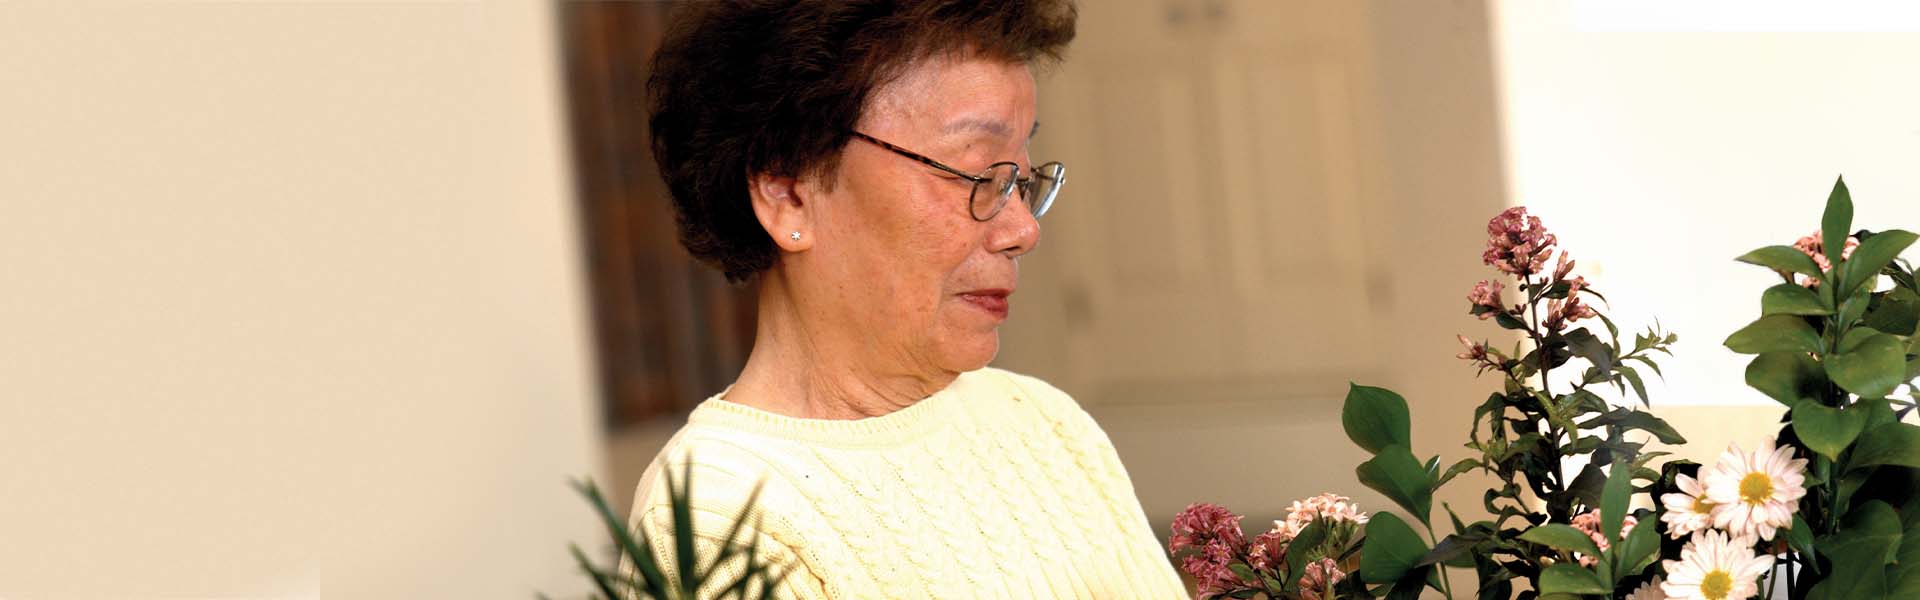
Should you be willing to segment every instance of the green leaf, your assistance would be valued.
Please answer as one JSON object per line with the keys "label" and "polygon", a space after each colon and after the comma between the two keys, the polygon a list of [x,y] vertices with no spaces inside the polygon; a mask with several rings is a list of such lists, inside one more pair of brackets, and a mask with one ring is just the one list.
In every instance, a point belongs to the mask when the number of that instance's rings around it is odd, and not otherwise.
{"label": "green leaf", "polygon": [[1637,371],[1630,367],[1626,366],[1620,366],[1617,371],[1630,385],[1632,389],[1641,401],[1643,405],[1648,405],[1649,398],[1645,388],[1645,385]]}
{"label": "green leaf", "polygon": [[1920,426],[1903,423],[1887,423],[1870,429],[1860,436],[1849,461],[1849,468],[1855,469],[1880,465],[1896,465],[1920,468]]}
{"label": "green leaf", "polygon": [[1837,315],[1831,319],[1836,323],[1851,324],[1857,322],[1864,316],[1872,301],[1872,295],[1869,289],[1861,288],[1851,295],[1845,297],[1845,301],[1841,304]]}
{"label": "green leaf", "polygon": [[1769,315],[1761,318],[1729,336],[1725,342],[1726,346],[1736,352],[1746,354],[1757,354],[1769,352],[1817,352],[1821,349],[1819,335],[1800,317],[1789,315]]}
{"label": "green leaf", "polygon": [[1809,399],[1796,402],[1791,411],[1793,428],[1796,435],[1812,450],[1831,459],[1836,459],[1840,454],[1862,431],[1866,423],[1867,411],[1858,409],[1843,409],[1825,406],[1816,401]]}
{"label": "green leaf", "polygon": [[1850,232],[1854,209],[1849,192],[1842,178],[1837,178],[1828,200],[1822,219],[1822,236],[1823,250],[1831,265],[1840,265],[1843,260],[1842,256],[1846,240]]}
{"label": "green leaf", "polygon": [[1323,520],[1315,518],[1288,543],[1288,551],[1286,555],[1287,576],[1289,580],[1296,581],[1303,576],[1309,555],[1314,554],[1313,549],[1319,546],[1325,541],[1327,530]]}
{"label": "green leaf", "polygon": [[1589,464],[1567,484],[1566,492],[1582,503],[1591,506],[1598,505],[1604,493],[1604,488],[1606,479],[1599,468],[1595,465]]}
{"label": "green leaf", "polygon": [[1913,291],[1903,287],[1896,288],[1882,296],[1878,304],[1872,308],[1863,318],[1862,324],[1879,331],[1900,336],[1914,336],[1920,328],[1920,296]]}
{"label": "green leaf", "polygon": [[1555,594],[1611,594],[1613,590],[1592,572],[1575,564],[1557,563],[1544,570],[1540,578],[1542,595]]}
{"label": "green leaf", "polygon": [[1427,584],[1434,572],[1433,567],[1417,567],[1392,585],[1381,600],[1419,600],[1422,590]]}
{"label": "green leaf", "polygon": [[[1816,557],[1817,553],[1815,549],[1811,528],[1800,515],[1795,514],[1792,523],[1788,529],[1783,530],[1783,534],[1788,543],[1790,548],[1805,555],[1810,558]],[[1813,564],[1818,564],[1816,559]]]}
{"label": "green leaf", "polygon": [[1466,535],[1455,533],[1444,538],[1418,562],[1416,566],[1440,564],[1462,568],[1469,568],[1473,567],[1472,554],[1476,545],[1487,540],[1485,536],[1480,534]]}
{"label": "green leaf", "polygon": [[1258,577],[1248,564],[1235,562],[1229,565],[1229,570],[1245,581],[1258,581]]}
{"label": "green leaf", "polygon": [[1790,407],[1802,399],[1817,397],[1827,382],[1823,366],[1811,356],[1802,352],[1770,352],[1758,355],[1748,366],[1746,372],[1746,382],[1752,387],[1781,403]]}
{"label": "green leaf", "polygon": [[1862,241],[1846,264],[1843,283],[1838,293],[1844,296],[1869,281],[1903,251],[1920,237],[1911,232],[1900,230],[1887,230],[1873,235]]}
{"label": "green leaf", "polygon": [[1434,485],[1436,489],[1457,476],[1473,470],[1481,466],[1481,459],[1476,458],[1460,459],[1451,466],[1435,480]]}
{"label": "green leaf", "polygon": [[1622,462],[1616,462],[1610,469],[1610,474],[1603,490],[1601,506],[1601,530],[1611,545],[1620,539],[1620,532],[1632,493],[1632,482],[1631,467]]}
{"label": "green leaf", "polygon": [[614,579],[594,566],[591,560],[589,560],[576,544],[569,544],[569,551],[580,570],[590,578],[598,589],[609,598],[620,598],[619,594],[615,591]]}
{"label": "green leaf", "polygon": [[1581,328],[1565,333],[1564,338],[1573,354],[1587,360],[1597,369],[1603,372],[1614,370],[1616,360],[1613,348],[1604,341],[1593,335],[1585,329]]}
{"label": "green leaf", "polygon": [[1825,356],[1825,372],[1832,381],[1848,391],[1865,398],[1883,398],[1904,381],[1906,366],[1905,345],[1893,336],[1868,329],[1857,329],[1853,332],[1870,332],[1859,342],[1851,331],[1841,351]]}
{"label": "green leaf", "polygon": [[1495,320],[1497,324],[1503,328],[1511,330],[1526,330],[1530,328],[1524,322],[1505,312],[1502,312],[1495,315]]}
{"label": "green leaf", "polygon": [[1410,418],[1407,403],[1398,393],[1382,388],[1351,384],[1342,412],[1342,423],[1346,433],[1354,443],[1371,453],[1377,453],[1390,446],[1410,447]]}
{"label": "green leaf", "polygon": [[1398,581],[1411,570],[1428,551],[1424,542],[1403,520],[1393,513],[1380,512],[1374,514],[1365,527],[1365,546],[1361,553],[1360,576],[1362,580],[1371,583],[1386,583]]}
{"label": "green leaf", "polygon": [[1820,316],[1831,315],[1834,311],[1823,303],[1819,296],[1809,289],[1793,283],[1781,283],[1765,290],[1762,296],[1762,315],[1780,314]]}
{"label": "green leaf", "polygon": [[1433,482],[1431,473],[1421,465],[1411,452],[1403,446],[1393,445],[1382,449],[1374,458],[1356,467],[1356,475],[1362,484],[1383,494],[1424,523],[1429,522]]}
{"label": "green leaf", "polygon": [[1638,574],[1654,563],[1659,557],[1658,552],[1660,544],[1657,528],[1650,523],[1643,526],[1637,526],[1617,545],[1608,550],[1614,562],[1619,567],[1614,570],[1614,582]]}
{"label": "green leaf", "polygon": [[1870,563],[1875,566],[1887,564],[1895,559],[1903,534],[1898,513],[1889,505],[1882,501],[1872,500],[1856,506],[1846,514],[1840,531],[1816,542],[1816,546],[1829,549],[1829,554],[1835,558],[1836,578],[1847,570],[1842,566],[1843,562]]}
{"label": "green leaf", "polygon": [[695,536],[692,512],[692,500],[691,485],[693,461],[689,459],[683,463],[683,475],[676,487],[671,468],[664,469],[668,485],[673,522],[676,565],[682,565],[678,572],[680,589],[691,591],[697,589],[697,582],[693,581],[695,569],[687,567],[697,564],[697,555],[695,549]]}
{"label": "green leaf", "polygon": [[1600,552],[1597,546],[1585,532],[1565,524],[1548,523],[1527,530],[1519,535],[1519,539],[1566,551],[1579,552],[1588,556],[1598,557]]}
{"label": "green leaf", "polygon": [[1620,408],[1597,417],[1590,419],[1579,425],[1580,429],[1590,429],[1613,425],[1618,425],[1628,429],[1636,429],[1650,433],[1662,443],[1672,445],[1684,444],[1686,440],[1669,424],[1653,414],[1629,408]]}
{"label": "green leaf", "polygon": [[1810,257],[1792,246],[1775,245],[1757,249],[1739,257],[1735,260],[1778,270],[1818,277],[1820,273],[1817,263]]}

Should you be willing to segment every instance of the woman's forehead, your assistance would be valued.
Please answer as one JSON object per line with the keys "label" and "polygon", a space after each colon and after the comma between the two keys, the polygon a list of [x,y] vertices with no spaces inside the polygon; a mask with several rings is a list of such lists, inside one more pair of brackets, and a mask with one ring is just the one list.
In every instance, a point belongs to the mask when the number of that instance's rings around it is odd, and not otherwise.
{"label": "woman's forehead", "polygon": [[875,90],[869,108],[862,116],[861,128],[879,133],[921,136],[1017,138],[1034,130],[1035,93],[1032,75],[1024,64],[978,59],[930,59],[917,62],[898,77]]}

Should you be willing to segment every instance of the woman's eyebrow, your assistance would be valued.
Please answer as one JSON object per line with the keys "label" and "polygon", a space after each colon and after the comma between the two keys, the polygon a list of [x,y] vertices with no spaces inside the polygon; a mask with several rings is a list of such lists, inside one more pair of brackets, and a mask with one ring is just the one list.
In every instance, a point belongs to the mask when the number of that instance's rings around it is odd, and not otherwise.
{"label": "woman's eyebrow", "polygon": [[[1005,122],[988,118],[974,117],[966,117],[949,123],[944,128],[943,133],[949,134],[967,131],[978,131],[1003,138],[1013,137],[1013,128]],[[1030,140],[1039,134],[1040,122],[1036,120],[1026,137]]]}
{"label": "woman's eyebrow", "polygon": [[1006,122],[989,118],[975,117],[965,117],[947,124],[943,132],[949,134],[970,131],[982,132],[1004,138],[1013,136],[1013,129]]}

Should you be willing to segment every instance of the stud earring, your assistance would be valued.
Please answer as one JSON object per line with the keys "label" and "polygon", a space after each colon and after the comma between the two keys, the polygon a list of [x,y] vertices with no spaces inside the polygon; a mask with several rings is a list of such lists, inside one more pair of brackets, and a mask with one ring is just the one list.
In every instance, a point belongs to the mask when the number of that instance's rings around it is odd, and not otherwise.
{"label": "stud earring", "polygon": [[803,235],[798,231],[794,231],[790,233],[790,239],[794,241],[799,241]]}

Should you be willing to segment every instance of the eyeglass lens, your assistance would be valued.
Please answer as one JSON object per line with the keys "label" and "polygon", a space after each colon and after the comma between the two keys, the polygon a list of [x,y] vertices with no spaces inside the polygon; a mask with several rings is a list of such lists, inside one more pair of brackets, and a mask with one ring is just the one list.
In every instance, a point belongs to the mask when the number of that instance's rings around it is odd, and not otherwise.
{"label": "eyeglass lens", "polygon": [[1013,163],[1002,163],[994,165],[982,175],[988,179],[975,184],[970,200],[970,209],[975,218],[982,221],[992,219],[1010,199],[1016,189],[1020,191],[1032,214],[1037,218],[1044,215],[1051,207],[1064,180],[1064,164],[1053,162],[1039,166],[1027,178],[1019,178],[1018,168]]}

